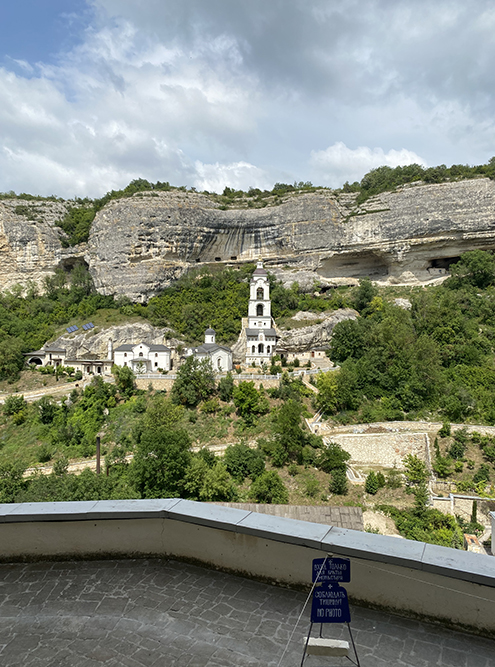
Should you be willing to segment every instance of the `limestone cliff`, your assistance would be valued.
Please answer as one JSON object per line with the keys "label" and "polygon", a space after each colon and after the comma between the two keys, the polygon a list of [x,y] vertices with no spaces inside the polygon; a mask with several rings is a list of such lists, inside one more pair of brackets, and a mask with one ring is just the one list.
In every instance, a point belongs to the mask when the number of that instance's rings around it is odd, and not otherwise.
{"label": "limestone cliff", "polygon": [[[71,266],[75,258],[83,256],[85,248],[81,247],[75,250],[63,248],[60,239],[63,233],[54,223],[66,214],[66,204],[56,201],[29,201],[29,206],[20,204],[20,200],[2,200],[0,204],[0,289],[7,289],[16,284],[25,284],[31,281],[41,286],[45,277],[51,275],[56,267],[63,264],[66,259]],[[28,215],[15,212],[24,209]]]}
{"label": "limestone cliff", "polygon": [[31,279],[39,282],[59,265],[69,268],[83,256],[101,293],[124,294],[135,300],[145,300],[189,269],[207,263],[234,264],[253,260],[262,255],[268,268],[286,281],[298,280],[310,291],[316,283],[329,285],[366,276],[393,282],[431,279],[440,274],[464,251],[475,248],[495,249],[495,182],[482,178],[451,183],[428,185],[416,184],[372,198],[358,208],[353,194],[336,195],[326,190],[289,197],[281,205],[257,209],[223,210],[205,195],[178,191],[150,193],[109,202],[96,216],[87,246],[63,249],[60,239],[62,233],[53,223],[59,212],[46,213],[34,221],[16,214],[11,202],[0,202],[0,280],[2,288]]}
{"label": "limestone cliff", "polygon": [[100,331],[96,329],[86,332],[80,330],[78,333],[63,335],[50,344],[66,350],[67,358],[107,358],[109,349],[110,340],[114,349],[123,344],[144,342],[148,344],[163,344],[175,348],[182,342],[171,337],[171,330],[167,328],[160,328],[154,327],[150,324],[142,322],[109,327]]}
{"label": "limestone cliff", "polygon": [[289,352],[302,352],[310,350],[314,348],[327,345],[330,341],[333,329],[337,323],[351,319],[355,319],[359,316],[356,310],[350,309],[339,309],[325,316],[324,321],[318,324],[292,329],[287,331],[283,330],[276,332],[281,336],[276,347],[283,348]]}

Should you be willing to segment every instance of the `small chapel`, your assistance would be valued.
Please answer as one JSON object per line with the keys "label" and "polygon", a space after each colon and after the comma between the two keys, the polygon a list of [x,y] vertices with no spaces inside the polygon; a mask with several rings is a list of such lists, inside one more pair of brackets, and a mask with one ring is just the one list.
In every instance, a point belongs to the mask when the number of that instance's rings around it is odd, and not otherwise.
{"label": "small chapel", "polygon": [[276,354],[276,332],[273,326],[271,311],[270,291],[268,275],[260,258],[250,282],[250,296],[248,310],[248,325],[246,329],[246,365],[251,366],[260,365],[270,362],[272,356]]}

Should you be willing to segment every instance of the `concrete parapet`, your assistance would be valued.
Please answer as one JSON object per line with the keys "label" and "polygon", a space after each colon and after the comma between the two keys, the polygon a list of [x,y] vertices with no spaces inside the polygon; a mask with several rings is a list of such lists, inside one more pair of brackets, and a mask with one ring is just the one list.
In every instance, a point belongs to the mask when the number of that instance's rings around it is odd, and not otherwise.
{"label": "concrete parapet", "polygon": [[352,578],[347,588],[354,600],[421,618],[435,619],[453,626],[495,636],[495,566],[490,557],[417,542],[213,505],[177,499],[161,499],[0,505],[0,558],[4,560],[114,558],[159,555],[199,562],[212,567],[294,586],[310,587],[312,559],[327,554],[351,558]]}

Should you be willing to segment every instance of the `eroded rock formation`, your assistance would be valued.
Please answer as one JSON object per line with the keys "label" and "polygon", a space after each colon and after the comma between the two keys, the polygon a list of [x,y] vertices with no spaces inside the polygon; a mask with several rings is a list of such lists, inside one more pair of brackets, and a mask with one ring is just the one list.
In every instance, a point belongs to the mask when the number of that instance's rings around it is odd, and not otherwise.
{"label": "eroded rock formation", "polygon": [[100,293],[126,295],[135,300],[146,300],[190,268],[208,263],[236,263],[256,260],[261,255],[269,268],[287,283],[297,279],[309,292],[315,284],[332,285],[343,279],[351,281],[363,276],[396,282],[432,279],[442,273],[461,253],[474,248],[495,249],[495,182],[482,178],[453,183],[408,185],[393,193],[384,193],[356,208],[354,194],[337,196],[328,191],[292,196],[282,205],[260,209],[222,210],[205,195],[177,191],[152,193],[109,202],[96,216],[87,247],[62,248],[60,231],[53,223],[59,212],[47,213],[34,221],[18,215],[10,202],[0,203],[0,279],[2,288],[31,279],[39,282],[59,265],[68,268],[84,256]]}

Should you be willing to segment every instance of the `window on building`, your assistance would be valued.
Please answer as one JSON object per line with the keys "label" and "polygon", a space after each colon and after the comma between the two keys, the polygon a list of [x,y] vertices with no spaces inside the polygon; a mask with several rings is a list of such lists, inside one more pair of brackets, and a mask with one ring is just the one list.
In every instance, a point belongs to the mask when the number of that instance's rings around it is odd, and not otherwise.
{"label": "window on building", "polygon": [[262,300],[264,297],[264,292],[262,287],[259,287],[257,290],[257,299]]}
{"label": "window on building", "polygon": [[127,357],[127,353],[124,353],[124,357]]}
{"label": "window on building", "polygon": [[143,357],[143,353],[141,351],[139,354],[139,357]]}
{"label": "window on building", "polygon": [[270,353],[270,347],[268,344],[267,349],[267,353]]}
{"label": "window on building", "polygon": [[158,362],[155,362],[154,366],[155,364],[155,367],[158,367]]}
{"label": "window on building", "polygon": [[252,347],[252,353],[255,354],[256,350],[256,348],[254,344]]}
{"label": "window on building", "polygon": [[158,353],[155,353],[155,358],[159,357],[158,356]]}
{"label": "window on building", "polygon": [[258,346],[258,352],[259,354],[263,354],[264,352],[264,346],[261,342]]}
{"label": "window on building", "polygon": [[258,304],[257,307],[257,316],[263,316],[263,314],[264,308],[262,304]]}
{"label": "window on building", "polygon": [[219,370],[223,369],[222,368],[222,365],[221,358],[218,358],[217,361],[217,365]]}

